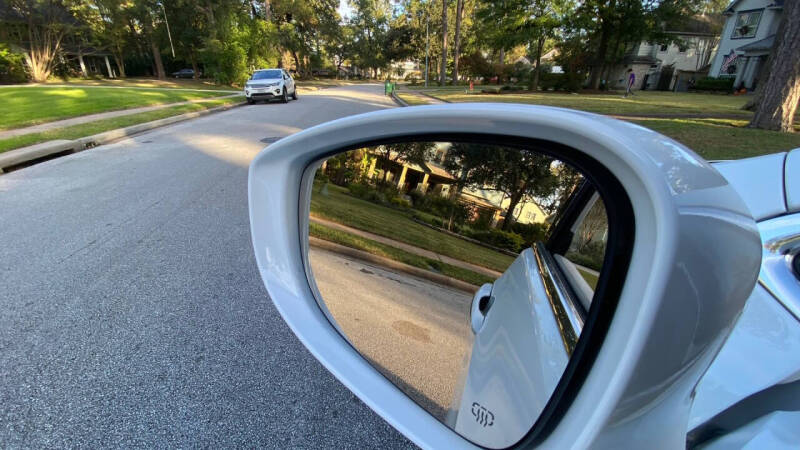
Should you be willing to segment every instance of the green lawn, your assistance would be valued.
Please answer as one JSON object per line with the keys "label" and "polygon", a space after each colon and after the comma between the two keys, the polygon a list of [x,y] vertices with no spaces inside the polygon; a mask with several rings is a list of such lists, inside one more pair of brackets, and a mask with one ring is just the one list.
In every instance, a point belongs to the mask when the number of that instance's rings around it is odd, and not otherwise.
{"label": "green lawn", "polygon": [[426,105],[431,103],[425,98],[420,96],[402,92],[401,90],[395,94],[401,99],[406,102],[409,106]]}
{"label": "green lawn", "polygon": [[592,273],[582,269],[578,267],[577,269],[582,278],[586,281],[589,286],[594,290],[599,280],[598,276]]}
{"label": "green lawn", "polygon": [[83,86],[104,86],[127,87],[154,88],[189,89],[218,90],[239,91],[239,88],[228,85],[215,84],[212,80],[202,79],[181,79],[169,78],[165,80],[159,80],[154,78],[140,77],[132,77],[128,78],[118,78],[114,79],[100,78],[69,78],[65,80],[58,78],[53,78],[44,84],[60,85]]}
{"label": "green lawn", "polygon": [[311,204],[311,212],[316,216],[432,251],[447,256],[503,272],[514,261],[512,257],[443,233],[417,223],[411,220],[411,212],[396,210],[365,201],[348,195],[347,190],[329,183],[322,189],[320,183],[315,183]]}
{"label": "green lawn", "polygon": [[[637,92],[635,96],[626,99],[619,95],[604,94],[520,93],[496,95],[484,94],[467,94],[452,88],[441,89],[433,88],[424,91],[439,98],[454,102],[507,102],[558,106],[604,114],[630,116],[625,119],[656,131],[677,140],[709,160],[738,159],[789,150],[800,146],[800,134],[784,133],[746,128],[751,112],[740,109],[749,98],[742,96],[687,93],[655,92]],[[653,115],[704,114],[710,118],[662,118],[636,117],[636,114]],[[741,119],[713,118],[714,115],[741,116]],[[795,126],[800,132],[800,121]]]}
{"label": "green lawn", "polygon": [[6,139],[0,139],[0,153],[13,149],[55,139],[75,139],[115,129],[195,111],[199,111],[228,104],[242,102],[244,97],[240,96],[175,106],[157,110],[87,123],[42,132],[23,135]]}
{"label": "green lawn", "polygon": [[62,119],[107,111],[201,99],[225,95],[218,92],[211,92],[161,89],[155,90],[124,88],[36,87],[13,87],[11,88],[0,88],[0,102],[3,106],[0,110],[0,130],[17,128]]}
{"label": "green lawn", "polygon": [[315,223],[309,223],[309,235],[342,245],[401,262],[405,264],[448,276],[477,286],[495,281],[491,278],[475,272],[401,250],[391,246]]}
{"label": "green lawn", "polygon": [[748,121],[742,120],[702,119],[648,119],[644,120],[634,120],[634,122],[670,137],[684,144],[708,160],[739,159],[788,150],[800,147],[800,133],[783,133],[758,129],[744,128]]}
{"label": "green lawn", "polygon": [[627,98],[618,93],[600,94],[578,94],[549,92],[531,93],[483,94],[465,94],[463,90],[444,89],[429,89],[424,92],[441,99],[452,102],[502,102],[544,105],[568,108],[610,115],[665,114],[676,114],[733,115],[749,117],[751,113],[740,109],[749,98],[743,96],[685,93],[637,91],[635,95]]}

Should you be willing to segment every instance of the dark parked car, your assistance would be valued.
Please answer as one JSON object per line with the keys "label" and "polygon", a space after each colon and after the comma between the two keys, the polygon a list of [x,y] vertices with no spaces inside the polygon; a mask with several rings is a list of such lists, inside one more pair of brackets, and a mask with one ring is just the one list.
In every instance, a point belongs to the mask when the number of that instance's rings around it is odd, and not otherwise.
{"label": "dark parked car", "polygon": [[194,70],[192,69],[182,69],[178,71],[173,73],[172,72],[172,76],[176,78],[194,78],[195,74]]}

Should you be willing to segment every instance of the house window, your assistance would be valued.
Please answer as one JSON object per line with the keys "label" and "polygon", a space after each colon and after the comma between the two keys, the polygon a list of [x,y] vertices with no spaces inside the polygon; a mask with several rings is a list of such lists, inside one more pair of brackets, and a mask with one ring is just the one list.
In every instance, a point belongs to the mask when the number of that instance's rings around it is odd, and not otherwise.
{"label": "house window", "polygon": [[734,39],[755,37],[759,22],[762,14],[762,10],[755,11],[740,12],[736,19],[732,37]]}

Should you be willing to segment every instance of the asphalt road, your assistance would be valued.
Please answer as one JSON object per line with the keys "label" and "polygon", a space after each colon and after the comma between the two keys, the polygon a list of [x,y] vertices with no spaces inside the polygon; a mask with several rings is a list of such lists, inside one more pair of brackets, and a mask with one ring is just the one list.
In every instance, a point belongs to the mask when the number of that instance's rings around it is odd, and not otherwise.
{"label": "asphalt road", "polygon": [[321,90],[292,103],[247,106],[197,119],[0,176],[0,447],[171,447],[398,448],[412,445],[364,405],[320,365],[295,338],[272,305],[257,272],[250,241],[246,191],[248,161],[269,141],[334,118],[391,106],[383,96],[381,85]]}
{"label": "asphalt road", "polygon": [[472,296],[468,293],[394,271],[390,268],[312,247],[309,260],[317,287],[329,311],[353,346],[370,360],[380,371],[436,417],[454,427],[472,347],[473,334],[470,327],[469,318]]}

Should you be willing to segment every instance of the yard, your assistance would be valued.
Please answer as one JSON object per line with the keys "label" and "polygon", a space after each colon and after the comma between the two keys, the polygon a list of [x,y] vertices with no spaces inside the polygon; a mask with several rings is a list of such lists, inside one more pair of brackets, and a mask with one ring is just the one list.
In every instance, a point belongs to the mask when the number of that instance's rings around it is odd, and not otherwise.
{"label": "yard", "polygon": [[455,102],[500,102],[534,104],[568,108],[609,115],[635,116],[640,115],[677,115],[686,114],[716,116],[721,115],[730,116],[749,117],[751,113],[741,109],[749,97],[715,94],[681,93],[646,91],[637,91],[635,95],[625,98],[618,92],[599,94],[548,92],[531,93],[527,92],[495,94],[468,94],[462,90],[444,89],[429,89],[422,91],[444,101]]}
{"label": "yard", "polygon": [[0,130],[18,128],[73,117],[109,111],[217,97],[226,94],[218,92],[208,91],[165,89],[115,88],[90,87],[16,87],[0,88],[0,103],[4,106],[0,111]]}
{"label": "yard", "polygon": [[311,202],[311,213],[316,216],[379,235],[460,260],[502,272],[514,261],[512,257],[443,233],[415,222],[411,218],[412,213],[382,206],[353,197],[346,193],[347,189],[328,183],[323,190],[320,184],[316,182]]}
{"label": "yard", "polygon": [[[420,89],[420,91],[449,102],[501,102],[535,104],[562,107],[615,116],[621,119],[631,121],[677,140],[709,160],[737,159],[784,151],[800,147],[800,134],[785,133],[746,128],[747,122],[753,113],[740,109],[750,97],[715,94],[681,93],[643,91],[625,99],[619,94],[519,93],[495,94],[466,94],[462,88],[438,88]],[[800,132],[800,120],[794,126]]]}
{"label": "yard", "polygon": [[106,119],[40,132],[21,135],[0,140],[0,153],[10,150],[47,141],[59,139],[76,139],[115,129],[122,128],[146,122],[157,120],[176,115],[203,110],[244,101],[244,96],[239,96],[220,99],[211,99],[207,101],[174,106],[161,109]]}

